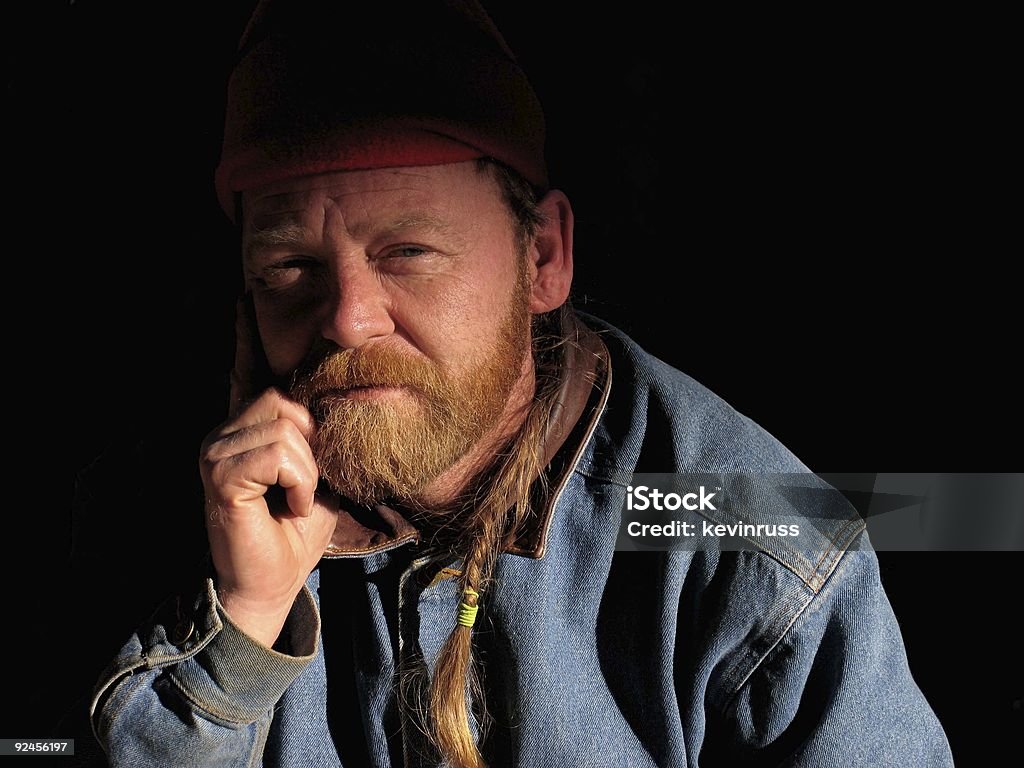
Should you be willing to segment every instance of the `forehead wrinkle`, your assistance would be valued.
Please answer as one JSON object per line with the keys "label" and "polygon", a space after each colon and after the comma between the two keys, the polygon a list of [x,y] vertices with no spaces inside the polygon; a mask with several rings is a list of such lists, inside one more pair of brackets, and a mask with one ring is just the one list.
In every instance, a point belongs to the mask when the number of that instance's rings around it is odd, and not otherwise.
{"label": "forehead wrinkle", "polygon": [[[369,240],[382,235],[399,233],[404,230],[424,230],[447,237],[461,239],[460,232],[453,222],[440,213],[448,207],[440,204],[448,201],[417,187],[389,187],[380,189],[356,190],[336,195],[328,194],[325,199],[323,209],[327,219],[341,226],[348,237],[359,240]],[[396,199],[374,200],[372,196],[376,192],[413,192],[413,196],[401,196]],[[339,204],[344,197],[352,198],[348,205]]]}
{"label": "forehead wrinkle", "polygon": [[399,232],[412,229],[430,231],[448,237],[453,237],[462,240],[461,235],[450,222],[440,217],[427,213],[414,212],[389,221],[383,228],[385,232]]}
{"label": "forehead wrinkle", "polygon": [[[365,187],[353,189],[346,177],[330,176],[308,179],[309,184],[301,189],[268,187],[252,201],[245,256],[260,248],[297,244],[308,244],[312,241],[344,239],[368,240],[415,230],[444,237],[451,245],[464,247],[475,226],[467,228],[446,215],[450,201],[444,193],[446,184],[439,189],[425,188],[409,181],[415,178],[427,178],[426,174],[411,172],[396,172],[385,177],[364,179]],[[340,225],[341,231],[329,231]],[[375,200],[376,195],[383,195],[383,199]]]}
{"label": "forehead wrinkle", "polygon": [[[405,196],[381,206],[374,206],[367,196],[382,192],[411,193],[418,197],[431,194],[426,190],[413,186],[383,186],[365,189],[334,189],[337,184],[326,184],[314,190],[308,189],[268,194],[255,198],[249,205],[251,221],[262,221],[284,217],[302,219],[311,216],[321,219],[325,208],[333,208],[347,218],[344,212],[345,205],[338,204],[347,198],[358,198],[356,203],[361,209],[359,219],[370,221],[376,209],[384,207],[399,209],[403,207],[413,208],[422,205],[422,201],[416,202]],[[323,196],[314,193],[328,191]],[[360,224],[359,229],[366,228]]]}
{"label": "forehead wrinkle", "polygon": [[[395,191],[424,192],[423,188],[415,185],[401,184],[405,179],[374,179],[375,185],[358,188],[349,188],[342,179],[329,174],[324,178],[316,178],[301,189],[280,189],[276,192],[274,186],[269,187],[262,193],[256,192],[252,204],[258,208],[260,213],[277,213],[296,209],[303,210],[308,207],[309,198],[315,194],[327,191],[326,197],[336,199],[351,195],[370,193]],[[417,178],[427,178],[427,174],[403,172],[393,175]]]}

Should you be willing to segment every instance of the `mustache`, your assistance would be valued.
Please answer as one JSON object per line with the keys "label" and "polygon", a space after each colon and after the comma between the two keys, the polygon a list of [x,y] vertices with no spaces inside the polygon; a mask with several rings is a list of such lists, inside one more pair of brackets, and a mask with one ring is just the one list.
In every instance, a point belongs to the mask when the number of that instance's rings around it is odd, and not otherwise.
{"label": "mustache", "polygon": [[372,386],[403,387],[411,389],[431,399],[446,388],[446,380],[431,362],[387,349],[366,348],[336,349],[326,351],[314,350],[293,372],[288,390],[293,398],[307,406],[326,396],[341,390]]}

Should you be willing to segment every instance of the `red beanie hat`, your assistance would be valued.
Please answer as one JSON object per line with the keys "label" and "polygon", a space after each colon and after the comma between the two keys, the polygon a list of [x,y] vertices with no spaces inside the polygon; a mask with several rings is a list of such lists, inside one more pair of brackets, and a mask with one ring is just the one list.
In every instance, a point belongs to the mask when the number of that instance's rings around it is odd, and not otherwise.
{"label": "red beanie hat", "polygon": [[254,12],[240,42],[239,58],[229,81],[223,149],[216,175],[217,197],[228,216],[235,220],[236,193],[280,180],[329,171],[441,164],[488,156],[505,163],[542,191],[548,186],[544,156],[544,120],[539,101],[498,30],[476,0],[415,0],[395,3],[373,0],[357,3],[317,0],[263,0]]}

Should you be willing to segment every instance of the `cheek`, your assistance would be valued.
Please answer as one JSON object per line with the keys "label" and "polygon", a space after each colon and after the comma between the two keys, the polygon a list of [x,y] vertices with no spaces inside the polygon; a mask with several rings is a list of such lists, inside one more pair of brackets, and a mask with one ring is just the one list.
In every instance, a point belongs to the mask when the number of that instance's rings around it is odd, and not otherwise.
{"label": "cheek", "polygon": [[475,369],[482,358],[490,354],[503,329],[517,284],[515,277],[503,264],[491,264],[492,271],[481,270],[454,278],[432,293],[429,302],[414,302],[397,302],[395,306],[395,320],[407,331],[421,351],[453,372]]}
{"label": "cheek", "polygon": [[291,312],[260,302],[257,298],[255,302],[256,316],[260,337],[267,361],[273,374],[279,376],[290,374],[306,356],[318,337],[315,313],[309,312]]}
{"label": "cheek", "polygon": [[[449,342],[456,342],[480,337],[480,332],[485,329],[488,316],[493,310],[494,295],[489,281],[476,274],[463,273],[451,276],[421,300],[416,301],[416,320],[421,327],[430,328],[436,336]],[[403,307],[399,305],[395,308],[401,313]]]}

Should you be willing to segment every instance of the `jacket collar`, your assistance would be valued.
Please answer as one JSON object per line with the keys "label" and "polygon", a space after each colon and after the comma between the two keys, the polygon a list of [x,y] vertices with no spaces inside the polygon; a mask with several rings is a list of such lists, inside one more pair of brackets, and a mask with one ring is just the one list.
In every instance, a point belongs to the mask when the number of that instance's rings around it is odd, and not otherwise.
{"label": "jacket collar", "polygon": [[[598,422],[610,392],[611,374],[608,350],[598,335],[586,327],[573,313],[569,313],[566,328],[566,358],[560,387],[544,439],[545,461],[550,490],[543,502],[521,527],[515,540],[503,551],[535,559],[544,557],[555,507]],[[371,507],[345,505],[341,506],[334,535],[325,552],[325,559],[363,557],[421,540],[419,531],[395,509],[382,503]]]}

